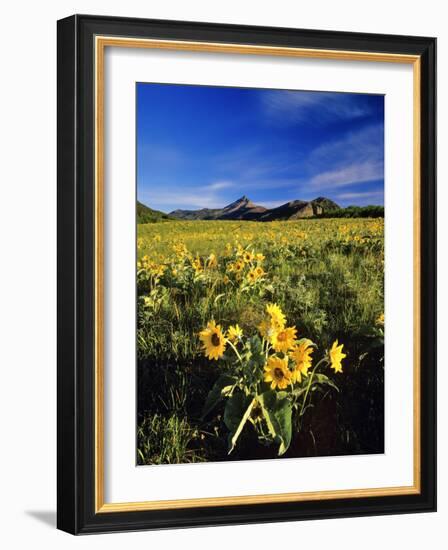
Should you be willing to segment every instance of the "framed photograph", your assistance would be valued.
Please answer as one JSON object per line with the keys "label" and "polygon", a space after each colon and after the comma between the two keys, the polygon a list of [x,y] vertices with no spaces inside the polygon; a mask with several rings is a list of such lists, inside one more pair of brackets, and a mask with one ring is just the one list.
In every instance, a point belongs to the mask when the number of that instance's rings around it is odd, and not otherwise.
{"label": "framed photograph", "polygon": [[430,38],[74,15],[58,22],[58,528],[74,534],[434,511],[436,507],[436,426],[435,69],[436,39]]}

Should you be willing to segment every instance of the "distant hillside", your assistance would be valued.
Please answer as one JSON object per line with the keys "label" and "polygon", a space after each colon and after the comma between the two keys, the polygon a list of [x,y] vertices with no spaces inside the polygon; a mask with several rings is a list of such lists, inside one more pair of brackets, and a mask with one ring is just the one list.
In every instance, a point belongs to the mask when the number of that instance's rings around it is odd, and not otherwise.
{"label": "distant hillside", "polygon": [[160,211],[152,209],[137,200],[137,223],[141,224],[148,223],[152,223],[164,221],[171,221],[172,219],[169,215]]}
{"label": "distant hillside", "polygon": [[270,209],[260,217],[260,221],[287,220],[291,220],[305,218],[309,218],[332,212],[340,209],[340,207],[334,202],[323,197],[319,197],[311,201],[295,200],[284,204],[276,208]]}
{"label": "distant hillside", "polygon": [[243,197],[221,209],[205,209],[207,208],[196,210],[176,210],[170,213],[170,216],[181,219],[188,220],[239,220],[256,219],[268,210],[261,206],[256,205],[249,200],[245,195]]}
{"label": "distant hillside", "polygon": [[311,201],[297,200],[290,201],[277,207],[269,209],[254,203],[245,195],[221,209],[210,209],[206,208],[195,210],[189,210],[177,209],[168,214],[152,209],[137,200],[137,223],[149,223],[178,220],[235,220],[258,221],[264,222],[293,220],[309,218],[334,218],[384,217],[384,206],[366,206],[362,207],[352,206],[343,208],[333,201],[324,197],[319,197]]}
{"label": "distant hillside", "polygon": [[334,202],[329,199],[323,197],[319,197],[311,201],[294,200],[272,209],[268,209],[262,206],[254,204],[249,198],[244,195],[241,198],[221,209],[177,210],[170,213],[171,217],[184,220],[248,220],[261,221],[290,220],[314,217],[340,210],[340,207]]}
{"label": "distant hillside", "polygon": [[384,217],[384,206],[369,205],[361,207],[357,206],[350,206],[333,211],[330,211],[322,214],[320,217],[347,218],[375,218]]}

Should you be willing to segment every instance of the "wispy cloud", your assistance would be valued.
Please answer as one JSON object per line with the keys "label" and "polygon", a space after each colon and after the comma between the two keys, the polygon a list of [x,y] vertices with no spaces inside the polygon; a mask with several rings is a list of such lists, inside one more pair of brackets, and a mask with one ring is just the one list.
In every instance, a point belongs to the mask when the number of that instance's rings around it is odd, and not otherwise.
{"label": "wispy cloud", "polygon": [[336,121],[353,119],[363,117],[371,114],[371,108],[362,95],[336,93],[330,92],[314,92],[273,90],[268,93],[264,92],[260,95],[260,99],[262,111],[269,121],[288,125],[302,122],[313,123],[319,125],[324,125]]}
{"label": "wispy cloud", "polygon": [[[384,176],[384,132],[382,124],[368,127],[356,132],[350,132],[341,139],[324,143],[315,149],[308,159],[310,170],[314,174],[309,183],[315,188],[329,189],[382,180]],[[325,166],[325,171],[319,170],[319,166]]]}
{"label": "wispy cloud", "polygon": [[313,177],[310,182],[310,185],[317,188],[334,188],[346,186],[357,183],[363,183],[377,181],[383,178],[383,167],[382,163],[365,161],[367,162],[354,164],[333,170],[321,173]]}
{"label": "wispy cloud", "polygon": [[364,127],[360,130],[354,132],[350,132],[340,139],[327,141],[315,148],[310,157],[310,161],[316,164],[322,162],[335,164],[359,161],[374,160],[379,161],[383,159],[384,153],[384,127],[381,123]]}
{"label": "wispy cloud", "polygon": [[234,187],[234,182],[228,181],[218,181],[212,183],[206,187],[207,190],[214,191],[218,191],[224,189],[228,189]]}
{"label": "wispy cloud", "polygon": [[190,209],[209,208],[220,208],[225,204],[226,198],[222,195],[221,191],[228,190],[236,185],[230,181],[217,181],[210,184],[197,187],[171,186],[166,190],[163,185],[152,185],[139,193],[139,200],[152,207],[167,211],[172,210],[172,205],[176,205],[176,208]]}
{"label": "wispy cloud", "polygon": [[213,160],[217,170],[226,177],[226,174],[238,175],[239,179],[243,181],[259,180],[270,175],[278,173],[284,165],[285,160],[282,155],[273,152],[265,147],[256,144],[229,150],[222,154],[216,156]]}
{"label": "wispy cloud", "polygon": [[139,199],[144,203],[153,207],[164,211],[168,211],[172,209],[172,205],[176,205],[175,208],[193,209],[208,208],[217,208],[221,206],[219,197],[212,195],[205,195],[202,193],[195,193],[190,190],[186,193],[179,189],[179,192],[167,191],[163,191],[163,187],[161,185],[156,192],[147,191],[143,192],[139,195]]}

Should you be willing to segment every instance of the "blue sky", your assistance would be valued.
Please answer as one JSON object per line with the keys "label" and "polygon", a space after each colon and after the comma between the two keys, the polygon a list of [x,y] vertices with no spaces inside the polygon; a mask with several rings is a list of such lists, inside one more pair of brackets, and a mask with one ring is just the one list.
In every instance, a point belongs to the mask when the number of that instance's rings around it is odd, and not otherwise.
{"label": "blue sky", "polygon": [[353,205],[384,204],[384,97],[377,95],[320,92],[137,83],[137,194],[140,201],[151,207],[167,212],[177,209],[220,208],[246,194],[253,202],[270,208],[295,199],[310,200],[319,196],[328,197],[342,206]]}

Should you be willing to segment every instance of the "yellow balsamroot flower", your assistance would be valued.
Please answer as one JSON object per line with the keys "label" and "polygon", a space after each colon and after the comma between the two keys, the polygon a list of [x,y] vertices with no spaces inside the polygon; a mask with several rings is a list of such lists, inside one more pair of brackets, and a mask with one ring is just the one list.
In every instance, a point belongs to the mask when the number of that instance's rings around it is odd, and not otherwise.
{"label": "yellow balsamroot flower", "polygon": [[241,272],[242,271],[244,267],[244,263],[240,260],[239,260],[235,262],[233,266],[233,270],[237,273]]}
{"label": "yellow balsamroot flower", "polygon": [[274,304],[267,304],[266,309],[267,313],[270,315],[272,324],[279,330],[285,327],[286,323],[286,318],[281,309],[278,305]]}
{"label": "yellow balsamroot flower", "polygon": [[284,389],[291,384],[291,373],[288,368],[288,361],[286,357],[282,359],[278,357],[274,356],[270,356],[267,363],[264,368],[264,382],[271,382],[270,386],[272,390],[277,388]]}
{"label": "yellow balsamroot flower", "polygon": [[265,256],[261,253],[257,253],[255,256],[256,261],[260,263],[264,261],[265,260]]}
{"label": "yellow balsamroot flower", "polygon": [[258,278],[262,277],[265,273],[262,267],[258,266],[254,269],[254,270]]}
{"label": "yellow balsamroot flower", "polygon": [[226,285],[230,283],[230,280],[228,276],[226,275],[224,275],[223,279],[223,283]]}
{"label": "yellow balsamroot flower", "polygon": [[162,276],[165,271],[167,267],[162,264],[158,264],[150,259],[148,255],[142,257],[141,261],[137,262],[137,268],[145,270],[148,273],[153,276],[158,277]]}
{"label": "yellow balsamroot flower", "polygon": [[247,277],[248,280],[251,284],[255,283],[258,278],[258,276],[255,269],[253,269],[248,272]]}
{"label": "yellow balsamroot flower", "polygon": [[226,342],[220,325],[216,325],[214,320],[208,321],[208,323],[206,328],[198,334],[203,346],[203,354],[210,359],[218,360],[224,354],[226,346]]}
{"label": "yellow balsamroot flower", "polygon": [[342,359],[346,357],[346,354],[342,353],[343,344],[338,345],[338,339],[333,344],[329,352],[329,356],[331,364],[329,365],[333,368],[335,372],[342,372],[342,367],[341,363]]}
{"label": "yellow balsamroot flower", "polygon": [[227,333],[227,339],[231,341],[232,343],[241,339],[243,335],[243,331],[242,330],[239,326],[238,324],[234,325],[229,326]]}
{"label": "yellow balsamroot flower", "polygon": [[250,251],[245,251],[243,254],[243,259],[245,263],[249,263],[253,260],[254,256],[254,254]]}
{"label": "yellow balsamroot flower", "polygon": [[173,244],[172,248],[177,255],[178,257],[182,258],[187,255],[188,255],[188,250],[185,244],[183,243],[176,243],[174,244]]}
{"label": "yellow balsamroot flower", "polygon": [[384,313],[382,313],[376,320],[376,324],[379,325],[384,326],[384,322],[385,316],[384,318]]}
{"label": "yellow balsamroot flower", "polygon": [[302,376],[307,376],[312,363],[312,359],[311,354],[315,349],[311,346],[311,340],[304,340],[303,342],[295,346],[289,355],[294,362],[294,369],[292,373],[292,380],[295,384],[301,382]]}
{"label": "yellow balsamroot flower", "polygon": [[297,332],[296,327],[288,327],[275,332],[271,338],[271,343],[275,351],[280,352],[286,353],[289,349],[293,348],[295,343]]}

